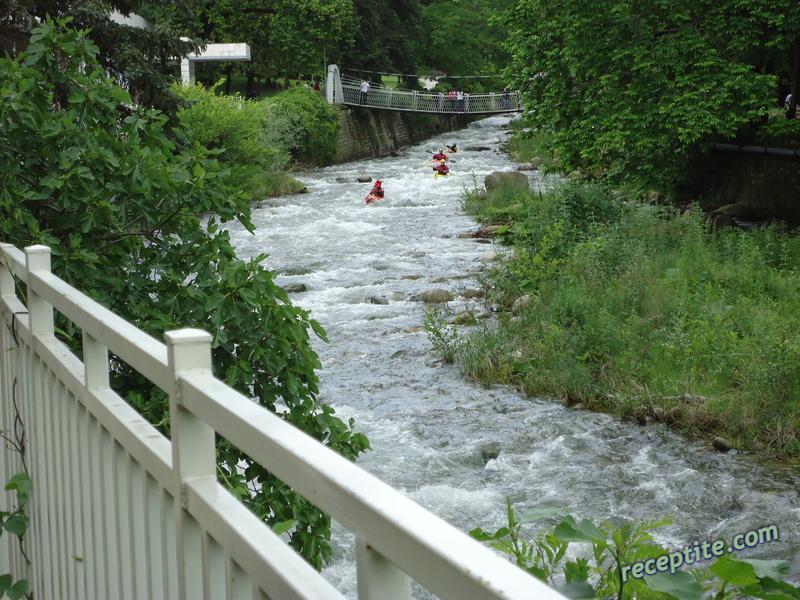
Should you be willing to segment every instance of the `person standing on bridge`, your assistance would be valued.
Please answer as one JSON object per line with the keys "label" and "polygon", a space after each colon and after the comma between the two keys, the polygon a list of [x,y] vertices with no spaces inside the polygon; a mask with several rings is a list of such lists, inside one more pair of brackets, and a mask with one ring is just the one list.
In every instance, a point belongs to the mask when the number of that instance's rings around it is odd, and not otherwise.
{"label": "person standing on bridge", "polygon": [[465,106],[465,99],[464,92],[460,89],[459,89],[456,94],[458,109],[459,112],[464,112]]}
{"label": "person standing on bridge", "polygon": [[370,89],[370,85],[368,81],[363,78],[360,85],[360,104],[366,104],[369,90]]}

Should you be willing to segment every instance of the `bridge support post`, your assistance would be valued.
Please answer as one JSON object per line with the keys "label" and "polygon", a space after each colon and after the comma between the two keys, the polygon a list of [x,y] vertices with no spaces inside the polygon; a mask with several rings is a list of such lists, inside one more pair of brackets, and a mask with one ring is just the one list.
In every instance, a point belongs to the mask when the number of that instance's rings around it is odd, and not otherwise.
{"label": "bridge support post", "polygon": [[329,104],[341,104],[343,100],[343,96],[341,78],[337,64],[332,64],[328,66],[325,88],[326,99]]}

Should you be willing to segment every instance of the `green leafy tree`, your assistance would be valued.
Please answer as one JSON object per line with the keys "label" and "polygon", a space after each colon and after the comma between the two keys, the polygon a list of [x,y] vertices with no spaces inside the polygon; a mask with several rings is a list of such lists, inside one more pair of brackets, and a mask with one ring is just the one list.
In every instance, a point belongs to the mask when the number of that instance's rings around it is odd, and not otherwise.
{"label": "green leafy tree", "polygon": [[[156,107],[172,116],[183,103],[169,89],[175,77],[175,67],[169,64],[198,49],[196,44],[182,40],[174,31],[162,27],[151,30],[128,26],[111,20],[110,16],[113,11],[126,16],[144,9],[147,4],[145,0],[114,0],[102,1],[60,0],[16,0],[0,3],[0,48],[13,56],[26,49],[32,30],[47,17],[72,19],[73,27],[83,29],[98,49],[97,58],[100,65],[119,83],[124,82],[134,101],[143,106]],[[189,0],[178,0],[170,6],[185,7]]]}
{"label": "green leafy tree", "polygon": [[343,50],[351,45],[357,24],[352,0],[296,0],[292,2],[285,0],[226,0],[216,1],[207,0],[197,3],[191,11],[177,11],[154,2],[145,12],[157,22],[168,23],[170,28],[207,42],[245,42],[251,46],[251,62],[226,65],[224,69],[229,76],[235,70],[246,73],[250,79],[250,87],[254,77],[270,77],[306,75],[323,76],[323,64],[326,58],[332,62],[338,60]]}
{"label": "green leafy tree", "polygon": [[[20,246],[41,243],[52,247],[54,271],[65,280],[157,338],[178,327],[197,327],[213,333],[213,359],[216,375],[272,411],[280,404],[282,416],[351,460],[368,447],[367,440],[316,400],[318,359],[309,342],[312,332],[324,338],[324,331],[275,284],[271,273],[260,265],[263,255],[246,262],[237,257],[226,232],[219,230],[218,222],[236,219],[252,230],[246,196],[226,186],[226,174],[211,152],[199,143],[189,143],[180,151],[164,132],[167,116],[153,109],[133,109],[129,93],[111,83],[97,60],[97,48],[86,37],[86,32],[69,30],[48,20],[36,28],[24,53],[0,61],[0,231],[4,241]],[[318,568],[329,554],[330,520],[257,464],[251,464],[240,451],[221,441],[219,474],[253,510],[271,524],[292,521],[291,544]],[[111,369],[113,387],[148,419],[169,435],[168,406],[164,392],[114,359]],[[60,324],[69,343],[80,338],[67,322]],[[237,468],[243,461],[249,465],[244,474]],[[203,224],[197,213],[210,214]]]}
{"label": "green leafy tree", "polygon": [[593,0],[522,0],[504,20],[512,33],[508,42],[514,58],[507,72],[524,95],[533,124],[553,134],[552,147],[564,172],[580,167],[601,176],[609,176],[663,189],[683,171],[694,150],[710,139],[733,136],[739,128],[764,120],[777,99],[778,76],[769,68],[775,55],[788,52],[799,32],[800,5],[790,0],[693,0],[679,4],[668,0],[597,2]]}
{"label": "green leafy tree", "polygon": [[[421,19],[421,8],[418,0],[353,0],[359,19],[354,45],[343,57],[342,66],[348,70],[365,70],[411,74],[416,73],[418,65],[423,64],[425,48],[420,42],[424,37],[425,26]],[[417,85],[416,80],[408,80],[407,85]]]}
{"label": "green leafy tree", "polygon": [[[507,29],[494,19],[499,12],[513,8],[513,0],[494,1],[482,0],[468,2],[460,1],[429,0],[422,6],[422,18],[428,39],[424,54],[426,64],[449,75],[495,75],[507,64],[509,57],[507,50],[502,45],[507,36]],[[492,80],[495,87],[500,80]],[[458,82],[459,87],[469,82]]]}

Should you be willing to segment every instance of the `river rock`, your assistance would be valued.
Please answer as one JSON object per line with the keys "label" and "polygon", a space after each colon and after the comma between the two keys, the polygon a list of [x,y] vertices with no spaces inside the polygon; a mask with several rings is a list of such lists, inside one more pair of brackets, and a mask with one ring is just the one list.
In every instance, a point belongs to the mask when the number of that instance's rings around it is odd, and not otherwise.
{"label": "river rock", "polygon": [[359,183],[368,183],[372,181],[372,177],[368,176],[360,176],[355,180]]}
{"label": "river rock", "polygon": [[484,236],[489,237],[493,236],[496,232],[506,226],[500,225],[483,225],[478,232],[479,237],[483,237]]}
{"label": "river rock", "polygon": [[517,299],[512,306],[512,314],[517,315],[524,310],[525,307],[530,303],[531,299],[530,295],[525,294]]}
{"label": "river rock", "polygon": [[337,183],[352,183],[355,181],[351,178],[343,177],[337,177],[336,180]]}
{"label": "river rock", "polygon": [[482,255],[479,260],[481,262],[486,264],[496,262],[500,256],[498,252],[494,251],[489,251]]}
{"label": "river rock", "polygon": [[460,312],[455,316],[451,322],[451,324],[456,325],[472,325],[476,324],[476,318],[473,312],[469,310],[465,310]]}
{"label": "river rock", "polygon": [[486,176],[484,180],[484,184],[487,190],[491,190],[501,186],[512,186],[529,189],[529,181],[526,175],[517,171],[496,171]]}
{"label": "river rock", "polygon": [[727,452],[733,449],[734,447],[733,443],[725,438],[721,437],[715,437],[712,442],[712,446],[717,450],[721,452]]}
{"label": "river rock", "polygon": [[283,285],[283,289],[288,293],[299,293],[307,291],[307,285],[303,283],[291,283],[284,286]]}
{"label": "river rock", "polygon": [[499,443],[495,442],[491,442],[480,449],[480,454],[485,466],[490,460],[496,460],[501,453],[501,447]]}
{"label": "river rock", "polygon": [[474,151],[478,152],[483,151],[490,151],[491,149],[490,147],[482,146],[471,146],[464,149],[466,151]]}
{"label": "river rock", "polygon": [[453,294],[446,290],[439,288],[432,288],[422,293],[419,297],[421,301],[429,304],[444,303],[448,302],[453,299]]}
{"label": "river rock", "polygon": [[465,298],[469,299],[482,298],[484,295],[484,291],[477,289],[470,288],[463,291],[461,295]]}
{"label": "river rock", "polygon": [[401,301],[405,299],[404,293],[393,291],[392,292],[376,294],[370,297],[369,300],[370,303],[378,305],[386,305],[392,302]]}
{"label": "river rock", "polygon": [[721,207],[711,212],[711,216],[722,215],[734,218],[749,220],[760,220],[762,217],[756,208],[746,203],[739,202],[737,203],[729,204]]}

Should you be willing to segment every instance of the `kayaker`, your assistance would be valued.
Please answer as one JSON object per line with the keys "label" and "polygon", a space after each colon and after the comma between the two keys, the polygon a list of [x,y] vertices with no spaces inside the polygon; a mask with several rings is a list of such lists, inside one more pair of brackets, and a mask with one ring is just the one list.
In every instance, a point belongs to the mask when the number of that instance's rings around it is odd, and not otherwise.
{"label": "kayaker", "polygon": [[443,162],[433,167],[433,170],[439,175],[447,175],[449,172],[449,167],[445,164]]}
{"label": "kayaker", "polygon": [[447,161],[448,159],[447,155],[445,154],[444,153],[442,148],[440,148],[438,152],[439,153],[434,154],[432,160],[439,161]]}
{"label": "kayaker", "polygon": [[370,193],[376,197],[380,198],[384,198],[384,190],[382,187],[382,183],[380,180],[376,180],[375,184]]}

